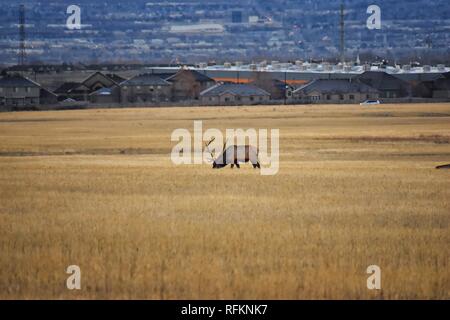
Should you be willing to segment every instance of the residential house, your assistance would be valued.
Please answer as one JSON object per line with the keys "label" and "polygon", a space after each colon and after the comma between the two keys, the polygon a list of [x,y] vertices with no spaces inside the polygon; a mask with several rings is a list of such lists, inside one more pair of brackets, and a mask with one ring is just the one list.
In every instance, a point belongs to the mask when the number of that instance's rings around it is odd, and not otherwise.
{"label": "residential house", "polygon": [[373,87],[379,91],[380,97],[381,99],[412,97],[412,85],[407,82],[400,79],[383,71],[367,71],[363,73],[354,77],[353,76],[353,80],[362,82],[369,86]]}
{"label": "residential house", "polygon": [[205,105],[246,105],[261,104],[270,101],[270,93],[253,85],[245,84],[218,84],[205,90],[200,93],[201,99],[201,103]]}
{"label": "residential house", "polygon": [[270,76],[261,76],[265,73],[258,72],[258,77],[249,83],[270,93],[271,99],[276,100],[282,100],[286,98],[289,98],[294,88],[285,82]]}
{"label": "residential house", "polygon": [[193,100],[199,100],[201,92],[215,85],[215,80],[197,71],[193,70],[185,69],[181,69],[180,71],[166,79],[168,82],[172,83],[172,98],[174,101]]}
{"label": "residential house", "polygon": [[68,82],[64,83],[53,92],[58,95],[60,101],[66,100],[69,99],[76,101],[87,101],[90,93],[92,93],[91,89],[87,87],[81,83],[75,82]]}
{"label": "residential house", "polygon": [[318,79],[312,81],[305,85],[304,85],[293,91],[292,96],[292,102],[297,103],[341,104],[360,103],[366,100],[379,99],[379,94],[378,90],[367,85],[361,82],[342,79]]}
{"label": "residential house", "polygon": [[64,100],[69,98],[73,99],[77,101],[88,101],[91,96],[91,94],[103,88],[111,88],[114,86],[118,86],[120,82],[124,81],[125,79],[121,77],[114,74],[104,74],[101,72],[96,72],[81,82],[67,82],[63,84],[54,91],[60,96],[60,100]]}
{"label": "residential house", "polygon": [[123,82],[120,85],[120,101],[123,103],[144,103],[148,102],[151,103],[166,102],[171,100],[172,92],[172,84],[156,75],[152,74],[141,74]]}
{"label": "residential house", "polygon": [[0,79],[0,105],[2,108],[9,109],[11,108],[16,109],[31,107],[35,107],[40,104],[41,86],[37,83],[25,77],[18,75],[7,75]]}
{"label": "residential house", "polygon": [[436,99],[450,99],[450,72],[448,72],[441,75],[443,76],[438,79],[437,79],[433,82],[432,91],[432,97]]}

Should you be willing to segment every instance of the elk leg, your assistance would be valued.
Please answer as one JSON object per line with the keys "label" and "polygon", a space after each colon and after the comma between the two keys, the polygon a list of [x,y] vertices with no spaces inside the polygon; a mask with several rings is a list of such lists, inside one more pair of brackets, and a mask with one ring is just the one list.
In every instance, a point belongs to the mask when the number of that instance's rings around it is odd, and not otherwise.
{"label": "elk leg", "polygon": [[261,168],[260,165],[260,163],[258,162],[255,164],[253,164],[253,168]]}
{"label": "elk leg", "polygon": [[240,166],[238,162],[237,161],[234,163],[239,170],[240,168]]}
{"label": "elk leg", "polygon": [[231,169],[235,168],[234,167],[234,164],[231,164]]}

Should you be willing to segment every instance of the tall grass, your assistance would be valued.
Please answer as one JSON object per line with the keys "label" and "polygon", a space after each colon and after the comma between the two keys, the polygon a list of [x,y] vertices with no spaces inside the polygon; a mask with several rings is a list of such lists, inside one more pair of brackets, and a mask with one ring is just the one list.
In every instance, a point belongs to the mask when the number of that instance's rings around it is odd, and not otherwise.
{"label": "tall grass", "polygon": [[[135,298],[154,299],[450,299],[449,245],[450,241],[450,171],[434,170],[435,165],[450,163],[450,104],[432,105],[385,105],[373,109],[351,106],[132,109],[0,114],[0,298],[101,299]],[[277,176],[261,176],[247,164],[239,169],[212,170],[208,165],[175,167],[170,160],[170,132],[176,128],[191,128],[195,119],[204,119],[204,128],[280,128],[281,168]],[[67,265],[78,264],[82,272],[81,291],[68,291],[65,286]],[[382,269],[382,290],[368,291],[366,268],[374,263]]]}

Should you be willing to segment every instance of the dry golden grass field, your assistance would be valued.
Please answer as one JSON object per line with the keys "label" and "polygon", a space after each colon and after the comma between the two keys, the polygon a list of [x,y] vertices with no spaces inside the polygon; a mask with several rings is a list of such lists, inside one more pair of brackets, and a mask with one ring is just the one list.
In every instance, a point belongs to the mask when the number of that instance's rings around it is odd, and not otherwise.
{"label": "dry golden grass field", "polygon": [[[299,106],[214,108],[112,109],[48,112],[0,113],[0,299],[117,299],[121,298],[170,299],[450,299],[450,170],[436,170],[434,166],[450,163],[450,104],[350,106]],[[262,176],[248,164],[239,169],[212,170],[209,165],[174,166],[169,157],[174,143],[169,140],[174,128],[193,128],[193,120],[204,120],[204,128],[280,128],[280,172],[274,176]],[[81,290],[66,289],[66,267],[72,264],[81,266]],[[382,268],[382,290],[368,290],[366,268],[374,264]]]}

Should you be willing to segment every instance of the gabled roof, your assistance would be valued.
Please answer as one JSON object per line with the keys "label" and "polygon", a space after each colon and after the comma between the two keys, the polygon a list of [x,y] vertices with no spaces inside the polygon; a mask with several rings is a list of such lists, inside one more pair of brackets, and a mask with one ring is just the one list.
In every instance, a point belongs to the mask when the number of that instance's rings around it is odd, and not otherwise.
{"label": "gabled roof", "polygon": [[259,88],[252,85],[244,84],[219,84],[207,89],[200,93],[201,96],[215,96],[222,95],[228,93],[239,96],[270,96],[270,94],[264,90]]}
{"label": "gabled roof", "polygon": [[304,92],[302,93],[308,94],[311,92],[316,91],[320,92],[324,94],[341,93],[351,93],[358,92],[371,93],[375,93],[379,91],[372,87],[358,81],[351,81],[344,79],[316,79],[296,89],[293,93]]}
{"label": "gabled roof", "polygon": [[118,84],[122,82],[127,80],[127,79],[120,76],[116,74],[106,74],[106,76]]}
{"label": "gabled roof", "polygon": [[156,86],[168,86],[172,84],[156,75],[147,73],[145,74],[138,75],[128,80],[124,81],[120,83],[120,86]]}
{"label": "gabled roof", "polygon": [[[84,84],[94,77],[98,75],[99,76],[111,81],[117,84],[116,81],[110,76],[114,76],[118,77],[117,75],[107,75],[99,71],[97,71],[90,75],[84,80],[80,83]],[[119,77],[119,78],[123,79],[121,77]],[[122,81],[126,79],[121,80]]]}
{"label": "gabled roof", "polygon": [[63,94],[70,93],[74,91],[89,91],[90,89],[85,86],[81,83],[75,82],[68,82],[64,83],[54,91],[57,94]]}
{"label": "gabled roof", "polygon": [[58,94],[61,93],[66,93],[73,89],[74,88],[82,84],[78,83],[79,82],[67,82],[65,83],[64,83],[54,91],[54,92]]}
{"label": "gabled roof", "polygon": [[359,75],[355,76],[353,79],[359,80],[365,83],[370,86],[375,88],[379,90],[400,90],[404,89],[410,85],[408,83],[396,77],[385,72],[375,71],[367,71]]}
{"label": "gabled roof", "polygon": [[158,73],[154,75],[156,75],[163,79],[167,80],[169,78],[176,74],[176,72],[172,72],[170,73]]}
{"label": "gabled roof", "polygon": [[168,81],[172,81],[177,79],[180,75],[188,73],[192,76],[193,76],[194,80],[198,82],[215,82],[215,80],[195,70],[183,69],[182,69],[175,74],[165,79]]}
{"label": "gabled roof", "polygon": [[0,87],[39,87],[41,86],[37,83],[25,77],[18,75],[14,75],[12,76],[6,76],[0,79]]}

